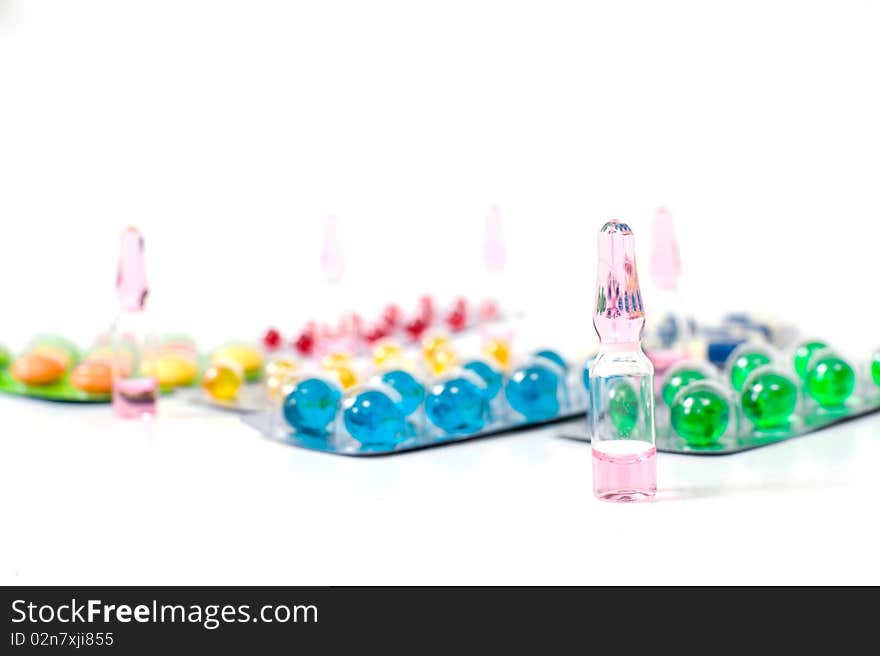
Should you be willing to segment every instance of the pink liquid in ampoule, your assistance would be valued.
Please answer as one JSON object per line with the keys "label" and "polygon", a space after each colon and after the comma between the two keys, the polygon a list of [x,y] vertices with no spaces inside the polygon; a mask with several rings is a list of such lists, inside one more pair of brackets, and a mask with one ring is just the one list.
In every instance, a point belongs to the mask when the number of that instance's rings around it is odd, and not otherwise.
{"label": "pink liquid in ampoule", "polygon": [[145,418],[155,415],[157,406],[158,388],[157,380],[153,378],[129,378],[116,381],[113,391],[113,407],[118,417],[129,419]]}
{"label": "pink liquid in ampoule", "polygon": [[656,492],[656,448],[649,443],[637,440],[616,440],[599,443],[592,448],[593,476],[594,495],[602,500],[629,501],[652,497]]}

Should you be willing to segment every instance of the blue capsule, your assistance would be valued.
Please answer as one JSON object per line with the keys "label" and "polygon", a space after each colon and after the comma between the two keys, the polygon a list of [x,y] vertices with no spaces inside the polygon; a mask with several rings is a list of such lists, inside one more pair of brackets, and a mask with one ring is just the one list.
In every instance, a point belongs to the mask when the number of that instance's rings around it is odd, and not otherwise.
{"label": "blue capsule", "polygon": [[336,415],[341,397],[341,391],[334,385],[320,378],[309,378],[296,384],[293,390],[286,396],[283,406],[283,414],[286,421],[295,429],[299,431],[324,433],[333,421]]}
{"label": "blue capsule", "polygon": [[665,348],[669,348],[673,346],[682,333],[682,329],[676,316],[672,314],[666,314],[653,328],[652,333],[658,340],[661,346]]}
{"label": "blue capsule", "polygon": [[346,428],[351,436],[365,446],[382,446],[396,443],[406,436],[406,423],[404,414],[398,404],[387,395],[378,390],[367,390],[358,394],[343,412],[343,420]]}
{"label": "blue capsule", "polygon": [[550,349],[546,349],[535,352],[532,356],[536,357],[541,357],[551,361],[558,366],[564,371],[568,371],[568,366],[566,362],[559,353]]}
{"label": "blue capsule", "polygon": [[471,434],[481,430],[485,424],[486,408],[485,390],[467,378],[458,376],[434,385],[426,399],[426,413],[429,420],[448,434],[453,435]]}
{"label": "blue capsule", "polygon": [[382,382],[388,385],[398,392],[401,398],[399,406],[404,415],[410,415],[419,407],[423,400],[425,395],[425,391],[424,386],[409,373],[403,370],[394,370],[384,373],[381,378]]}
{"label": "blue capsule", "polygon": [[544,421],[556,417],[560,412],[559,389],[559,378],[550,368],[537,364],[530,364],[516,370],[508,382],[505,390],[508,401],[513,409],[520,413],[529,421]]}
{"label": "blue capsule", "polygon": [[484,393],[486,399],[491,400],[495,398],[501,389],[502,383],[502,375],[496,370],[486,363],[480,360],[474,360],[464,364],[462,368],[472,371],[482,379],[486,386]]}

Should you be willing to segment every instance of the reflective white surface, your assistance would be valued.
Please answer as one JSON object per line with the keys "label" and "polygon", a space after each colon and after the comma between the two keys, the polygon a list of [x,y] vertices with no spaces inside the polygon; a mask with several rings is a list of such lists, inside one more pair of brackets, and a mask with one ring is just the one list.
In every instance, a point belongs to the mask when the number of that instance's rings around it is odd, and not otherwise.
{"label": "reflective white surface", "polygon": [[[267,440],[228,413],[164,398],[160,417],[153,425],[116,421],[107,406],[64,406],[0,396],[0,584],[136,584],[695,583],[880,583],[880,524],[876,520],[876,462],[880,454],[880,421],[876,416],[777,445],[728,457],[658,456],[658,499],[651,503],[625,505],[601,503],[592,498],[589,445],[554,437],[554,427],[386,458],[358,459],[307,452]],[[597,547],[627,563],[651,550],[655,565],[643,570],[592,567],[591,554]]]}

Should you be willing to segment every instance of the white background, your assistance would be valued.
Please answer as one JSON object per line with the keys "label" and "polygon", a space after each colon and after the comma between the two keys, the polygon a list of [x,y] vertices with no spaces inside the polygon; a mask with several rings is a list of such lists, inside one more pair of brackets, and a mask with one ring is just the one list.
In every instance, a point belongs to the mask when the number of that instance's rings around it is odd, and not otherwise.
{"label": "white background", "polygon": [[[627,219],[635,229],[645,285],[651,216],[658,205],[670,208],[679,227],[688,303],[702,317],[740,308],[789,319],[858,353],[880,342],[876,289],[880,215],[880,9],[876,2],[390,2],[0,1],[0,341],[17,348],[38,332],[63,332],[84,343],[113,320],[116,236],[126,223],[141,225],[147,239],[155,316],[162,329],[192,332],[206,345],[234,337],[256,337],[269,322],[290,331],[319,304],[321,223],[332,212],[344,225],[347,297],[364,306],[411,299],[426,289],[443,296],[472,291],[480,281],[483,220],[490,205],[500,206],[507,236],[509,301],[547,323],[547,343],[560,322],[592,342],[589,308],[595,278],[595,233],[606,218]],[[876,421],[862,422],[740,456],[714,460],[661,456],[661,503],[620,509],[590,499],[587,448],[535,432],[369,463],[308,453],[261,440],[234,418],[170,402],[153,428],[115,423],[105,408],[68,409],[0,398],[1,581],[5,582],[224,583],[748,581],[878,581],[873,464],[880,455]],[[654,554],[654,568],[616,568]],[[593,558],[604,553],[622,555],[605,566]]]}
{"label": "white background", "polygon": [[678,221],[689,302],[702,316],[742,308],[796,320],[805,331],[866,347],[880,340],[862,327],[879,319],[874,290],[880,217],[880,9],[875,2],[377,2],[161,1],[145,3],[0,0],[0,220],[2,224],[2,340],[19,347],[36,332],[64,332],[86,342],[113,320],[116,235],[128,222],[141,226],[147,238],[154,311],[162,329],[186,330],[210,345],[232,337],[255,337],[271,322],[291,333],[312,312],[321,286],[319,255],[323,217],[334,213],[344,226],[347,297],[369,308],[391,299],[405,304],[426,289],[444,297],[472,289],[481,270],[482,223],[490,205],[500,206],[507,234],[511,302],[542,316],[575,316],[591,339],[588,313],[595,277],[595,233],[606,218],[622,218],[634,225],[645,270],[650,220],[656,206],[667,206]]}

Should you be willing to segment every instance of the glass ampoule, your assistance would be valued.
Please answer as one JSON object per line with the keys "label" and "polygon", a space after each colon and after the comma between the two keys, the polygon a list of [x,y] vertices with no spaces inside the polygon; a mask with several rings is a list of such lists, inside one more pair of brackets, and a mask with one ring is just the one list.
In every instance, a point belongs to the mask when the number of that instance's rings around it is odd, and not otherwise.
{"label": "glass ampoule", "polygon": [[640,347],[645,318],[635,259],[634,237],[629,225],[612,220],[603,226],[598,236],[598,273],[594,325],[600,340],[599,354],[589,369],[591,403],[590,414],[594,494],[602,500],[627,501],[653,497],[656,491],[656,458],[654,412],[654,373],[652,364]]}
{"label": "glass ampoule", "polygon": [[144,263],[144,240],[137,228],[129,227],[123,231],[120,241],[119,265],[116,285],[119,304],[119,313],[113,327],[113,406],[117,415],[123,418],[146,418],[154,416],[157,408],[158,386],[155,363],[156,348],[155,339],[145,311],[148,292]]}

